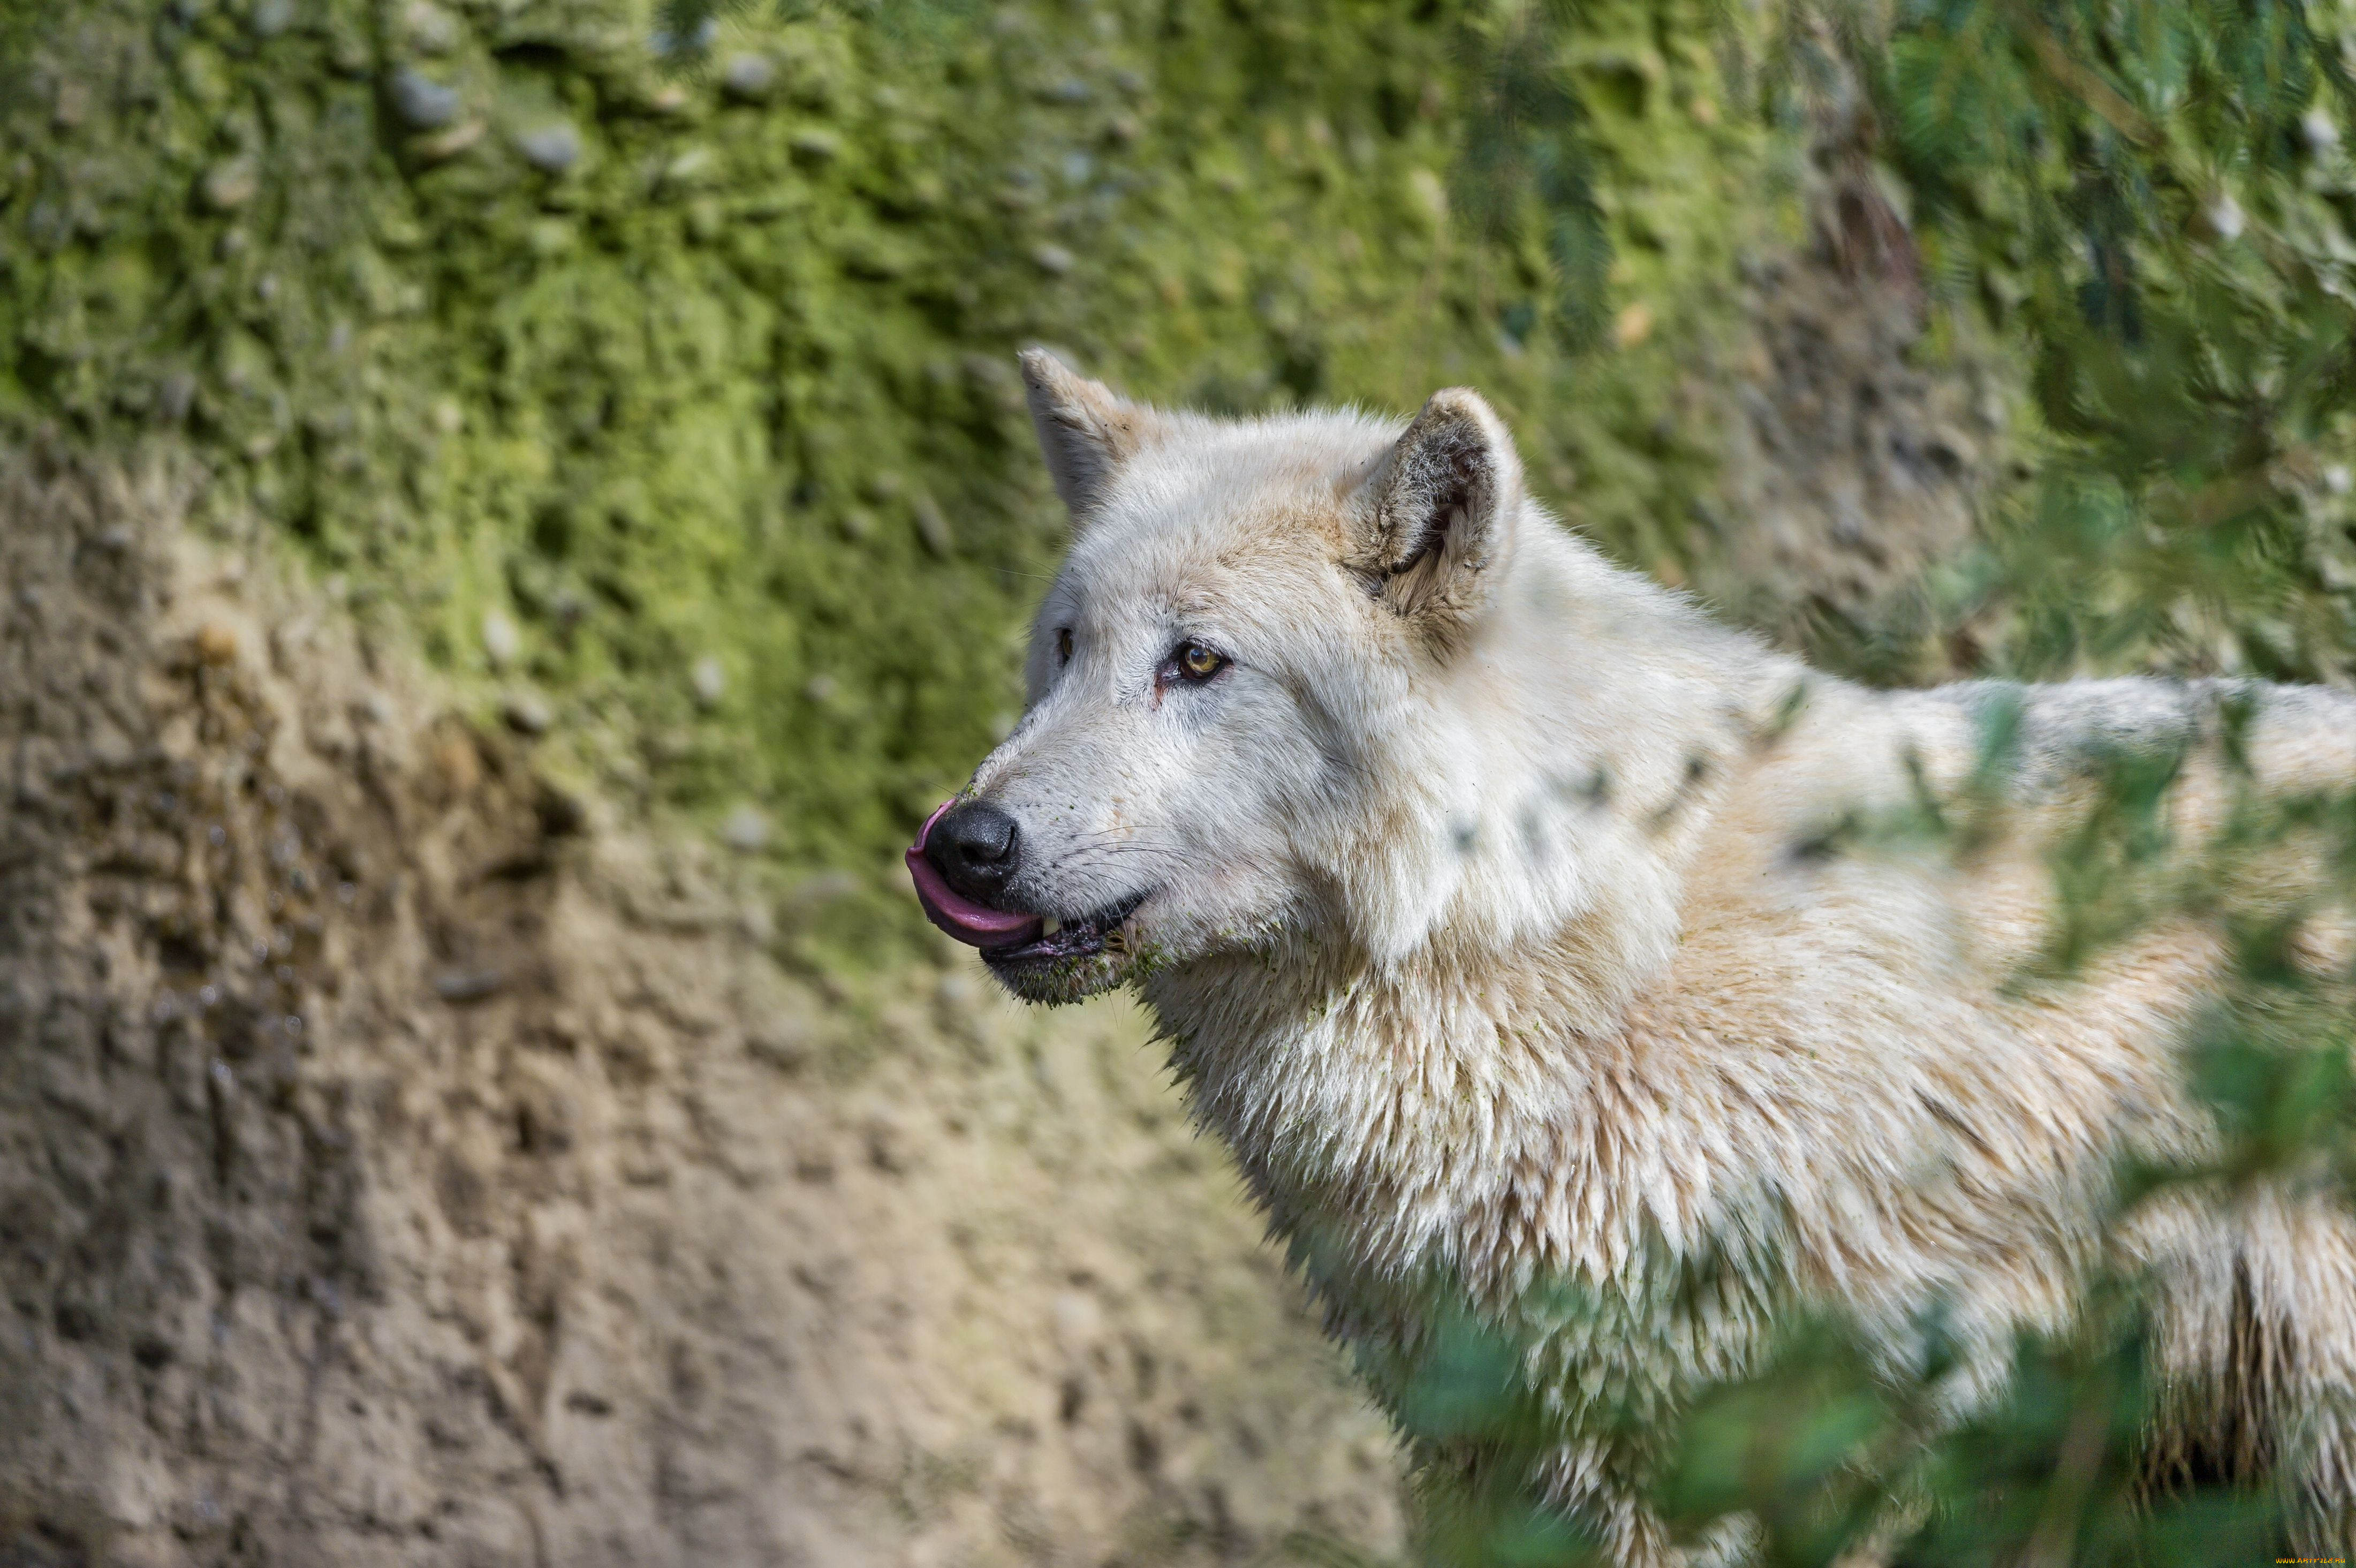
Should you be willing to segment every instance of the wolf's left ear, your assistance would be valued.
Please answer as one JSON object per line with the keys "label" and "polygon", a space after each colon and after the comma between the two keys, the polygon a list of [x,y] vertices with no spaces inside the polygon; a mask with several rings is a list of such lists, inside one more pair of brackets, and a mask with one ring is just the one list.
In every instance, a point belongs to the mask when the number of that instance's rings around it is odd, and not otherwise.
{"label": "wolf's left ear", "polygon": [[1500,418],[1477,392],[1457,387],[1434,393],[1393,448],[1383,457],[1357,493],[1361,522],[1356,566],[1379,583],[1382,596],[1403,616],[1429,620],[1438,627],[1464,622],[1487,600],[1492,567],[1505,549],[1523,499],[1521,467],[1510,436]]}
{"label": "wolf's left ear", "polygon": [[1046,349],[1034,347],[1022,350],[1020,360],[1031,412],[1052,480],[1076,524],[1084,524],[1101,501],[1117,469],[1144,445],[1155,417],[1152,410],[1121,397],[1102,383],[1079,375]]}

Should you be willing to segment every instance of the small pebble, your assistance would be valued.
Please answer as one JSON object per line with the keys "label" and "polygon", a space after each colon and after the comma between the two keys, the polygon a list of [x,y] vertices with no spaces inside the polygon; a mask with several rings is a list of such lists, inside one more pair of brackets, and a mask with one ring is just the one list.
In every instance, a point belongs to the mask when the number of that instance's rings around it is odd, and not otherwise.
{"label": "small pebble", "polygon": [[1060,275],[1069,273],[1076,263],[1076,259],[1072,252],[1066,248],[1050,242],[1038,245],[1031,252],[1033,261],[1043,271],[1054,275]]}
{"label": "small pebble", "polygon": [[741,53],[730,57],[722,71],[723,83],[727,91],[737,98],[752,101],[765,97],[775,83],[776,73],[775,64],[766,56],[755,53]]}
{"label": "small pebble", "polygon": [[444,161],[457,156],[480,141],[487,129],[486,122],[477,119],[454,125],[433,135],[421,137],[412,143],[409,148],[412,155],[428,163]]}
{"label": "small pebble", "polygon": [[912,508],[920,540],[935,557],[945,558],[950,553],[953,541],[948,522],[940,507],[930,497],[919,497]]}
{"label": "small pebble", "polygon": [[573,125],[565,121],[521,131],[515,138],[517,147],[527,163],[545,173],[554,175],[565,173],[579,161],[583,149],[580,134]]}
{"label": "small pebble", "polygon": [[1059,1292],[1051,1304],[1055,1338],[1066,1354],[1076,1359],[1085,1357],[1101,1339],[1106,1329],[1103,1310],[1092,1297],[1076,1291]]}
{"label": "small pebble", "polygon": [[518,693],[508,698],[503,707],[503,717],[511,729],[521,735],[537,736],[546,733],[553,725],[553,712],[543,699],[534,693]]}
{"label": "small pebble", "polygon": [[442,1000],[455,1004],[463,1004],[486,999],[504,989],[507,983],[505,974],[496,968],[446,970],[437,972],[432,979],[433,989]]}
{"label": "small pebble", "polygon": [[404,67],[393,73],[389,89],[391,105],[403,123],[415,131],[435,130],[449,124],[456,119],[462,101],[458,90],[434,81],[412,68]]}
{"label": "small pebble", "polygon": [[757,808],[746,803],[734,808],[722,825],[721,837],[731,848],[746,854],[757,853],[768,845],[771,829],[766,816]]}
{"label": "small pebble", "polygon": [[691,673],[691,682],[697,702],[707,710],[717,706],[723,697],[726,690],[726,673],[721,662],[715,657],[706,656],[695,661]]}
{"label": "small pebble", "polygon": [[448,52],[459,40],[459,26],[449,14],[428,0],[414,0],[403,11],[402,22],[412,46],[422,52],[437,55]]}
{"label": "small pebble", "polygon": [[504,612],[495,609],[486,613],[481,628],[482,644],[487,657],[494,668],[502,669],[512,663],[521,651],[520,635],[511,619]]}
{"label": "small pebble", "polygon": [[254,162],[249,158],[241,157],[229,160],[215,166],[204,177],[201,188],[205,202],[216,211],[226,212],[237,210],[251,202],[259,190],[259,173]]}
{"label": "small pebble", "polygon": [[811,1055],[812,1032],[807,1020],[795,1015],[786,1015],[764,1019],[748,1031],[745,1043],[749,1054],[779,1070],[793,1071],[806,1063]]}
{"label": "small pebble", "polygon": [[2219,192],[2205,208],[2204,215],[2209,226],[2220,240],[2229,242],[2237,240],[2246,229],[2246,216],[2235,199],[2228,192]]}
{"label": "small pebble", "polygon": [[550,837],[561,837],[582,833],[589,827],[588,803],[573,791],[543,779],[534,806],[542,832]]}
{"label": "small pebble", "polygon": [[199,628],[195,637],[195,649],[199,660],[209,665],[225,666],[236,658],[239,639],[234,628],[222,621],[209,621]]}
{"label": "small pebble", "polygon": [[820,163],[831,160],[841,153],[841,143],[834,135],[822,130],[808,129],[794,134],[789,139],[789,146],[796,156],[806,162]]}

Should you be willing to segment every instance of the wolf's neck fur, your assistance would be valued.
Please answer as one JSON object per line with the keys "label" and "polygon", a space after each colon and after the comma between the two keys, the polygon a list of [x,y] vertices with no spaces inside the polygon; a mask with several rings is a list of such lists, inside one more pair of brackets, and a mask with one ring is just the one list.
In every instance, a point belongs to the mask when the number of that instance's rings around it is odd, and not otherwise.
{"label": "wolf's neck fur", "polygon": [[1447,733],[1396,735],[1369,763],[1371,789],[1399,805],[1331,876],[1365,893],[1391,882],[1395,906],[1426,908],[1419,930],[1364,933],[1341,911],[1279,936],[1274,949],[1196,961],[1152,978],[1144,987],[1200,1118],[1229,1144],[1280,1231],[1336,1239],[1353,1273],[1388,1276],[1438,1263],[1493,1290],[1518,1289],[1540,1271],[1618,1274],[1641,1241],[1633,1217],[1674,1234],[1693,1197],[1662,1190],[1642,1205],[1606,1199],[1590,1183],[1684,1180],[1650,1152],[1623,1147],[1661,1126],[1670,1091],[1626,1026],[1630,1010],[1667,969],[1680,936],[1683,871],[1730,776],[1800,682],[1814,677],[1531,518],[1483,635],[1459,658],[1488,665],[1474,687],[1511,693],[1508,711],[1469,711],[1446,699],[1422,706],[1462,721]]}

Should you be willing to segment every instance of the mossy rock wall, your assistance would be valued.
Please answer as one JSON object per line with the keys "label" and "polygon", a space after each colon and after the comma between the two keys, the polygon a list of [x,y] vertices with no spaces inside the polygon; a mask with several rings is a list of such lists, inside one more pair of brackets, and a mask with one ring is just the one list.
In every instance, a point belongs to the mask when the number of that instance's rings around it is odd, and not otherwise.
{"label": "mossy rock wall", "polygon": [[1019,402],[1012,349],[1045,339],[1139,393],[1230,409],[1342,399],[1407,410],[1440,383],[1477,382],[1515,415],[1548,497],[1640,564],[1681,572],[1740,524],[1711,507],[1727,412],[1694,392],[1739,360],[1745,268],[1804,238],[1798,139],[1745,112],[1740,42],[1687,0],[1622,0],[1587,9],[1555,61],[1578,99],[1500,156],[1579,159],[1600,244],[1594,278],[1566,277],[1540,215],[1483,213],[1465,178],[1467,130],[1496,93],[1498,17],[1404,2],[974,5],[888,0],[871,10],[751,11],[689,41],[627,0],[77,2],[15,38],[0,188],[0,420],[102,443],[169,431],[201,456],[215,526],[282,535],[335,592],[405,625],[483,709],[549,732],[548,764],[658,810],[757,811],[786,861],[873,863],[1011,720],[1020,628],[1061,536]]}

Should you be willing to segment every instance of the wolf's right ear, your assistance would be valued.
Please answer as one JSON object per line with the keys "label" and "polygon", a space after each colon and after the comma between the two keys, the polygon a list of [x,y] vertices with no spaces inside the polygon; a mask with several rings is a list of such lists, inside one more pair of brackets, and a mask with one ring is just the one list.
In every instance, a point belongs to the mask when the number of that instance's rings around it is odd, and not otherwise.
{"label": "wolf's right ear", "polygon": [[1077,524],[1085,521],[1101,501],[1117,469],[1143,446],[1155,416],[1151,409],[1122,398],[1102,383],[1076,374],[1046,349],[1034,347],[1021,351],[1020,360],[1031,413],[1054,485]]}
{"label": "wolf's right ear", "polygon": [[1498,415],[1476,392],[1457,387],[1435,393],[1365,481],[1357,495],[1358,533],[1353,565],[1366,575],[1393,609],[1446,637],[1469,622],[1487,598],[1495,575],[1491,569],[1511,546],[1513,525],[1523,502],[1521,467],[1510,435]]}

